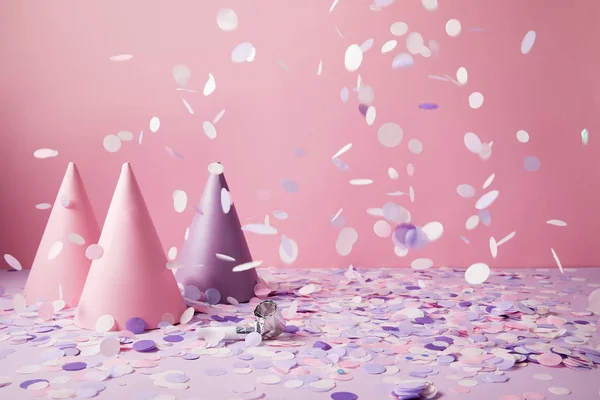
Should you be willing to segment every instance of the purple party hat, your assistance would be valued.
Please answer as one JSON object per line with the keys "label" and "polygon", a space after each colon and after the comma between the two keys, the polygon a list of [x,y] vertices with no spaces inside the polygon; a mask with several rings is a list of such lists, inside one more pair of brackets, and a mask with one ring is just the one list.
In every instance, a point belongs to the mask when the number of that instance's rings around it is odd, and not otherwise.
{"label": "purple party hat", "polygon": [[225,303],[229,296],[240,302],[248,302],[254,295],[254,287],[259,282],[255,268],[233,273],[233,268],[239,265],[252,262],[252,257],[247,244],[235,206],[232,202],[228,186],[222,171],[216,171],[212,170],[205,187],[201,200],[189,229],[189,235],[182,247],[177,260],[177,270],[175,274],[177,281],[184,286],[194,286],[204,292],[211,288],[210,294],[214,294],[216,289],[220,295],[220,302]]}

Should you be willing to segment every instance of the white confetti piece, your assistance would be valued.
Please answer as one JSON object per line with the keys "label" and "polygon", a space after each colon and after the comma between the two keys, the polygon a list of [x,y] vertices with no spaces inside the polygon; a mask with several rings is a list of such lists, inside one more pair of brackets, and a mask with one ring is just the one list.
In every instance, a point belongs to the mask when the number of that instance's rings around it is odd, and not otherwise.
{"label": "white confetti piece", "polygon": [[231,9],[220,9],[217,14],[217,24],[220,29],[224,31],[234,31],[237,27],[239,22],[237,14]]}
{"label": "white confetti piece", "polygon": [[482,187],[482,189],[487,189],[493,182],[495,178],[495,173],[493,173],[487,178]]}
{"label": "white confetti piece", "polygon": [[333,0],[333,1],[329,9],[329,13],[330,13],[334,10],[337,5],[339,1],[340,0]]}
{"label": "white confetti piece", "polygon": [[411,268],[417,270],[425,270],[430,268],[434,265],[433,261],[427,258],[420,258],[411,262]]}
{"label": "white confetti piece", "polygon": [[498,241],[497,245],[499,246],[509,241],[516,235],[516,231],[513,231],[500,240]]}
{"label": "white confetti piece", "polygon": [[168,259],[172,261],[176,259],[178,251],[177,247],[173,246],[168,251],[167,255]]}
{"label": "white confetti piece", "polygon": [[160,119],[157,117],[155,116],[150,119],[149,128],[152,133],[156,133],[159,130],[160,126]]}
{"label": "white confetti piece", "polygon": [[185,65],[180,64],[174,66],[172,72],[173,77],[177,85],[181,86],[185,86],[188,84],[191,77],[191,72],[189,68]]}
{"label": "white confetti piece", "polygon": [[467,220],[465,224],[466,229],[468,230],[472,230],[474,229],[479,225],[480,219],[478,215],[471,215]]}
{"label": "white confetti piece", "polygon": [[525,55],[525,54],[529,54],[532,49],[536,39],[536,32],[532,30],[526,33],[522,41],[521,46],[521,53]]}
{"label": "white confetti piece", "polygon": [[111,153],[114,153],[118,151],[122,147],[122,143],[120,138],[119,137],[119,136],[113,134],[109,134],[104,137],[103,142],[104,149]]}
{"label": "white confetti piece", "polygon": [[210,72],[209,75],[207,82],[206,82],[203,90],[203,94],[204,96],[208,96],[212,94],[216,89],[216,81],[214,77]]}
{"label": "white confetti piece", "polygon": [[480,284],[486,281],[490,274],[490,270],[489,266],[483,263],[475,263],[468,268],[465,273],[465,280],[470,284]]}
{"label": "white confetti piece", "polygon": [[560,271],[560,272],[564,274],[564,272],[562,264],[557,254],[553,248],[551,248],[551,252],[554,259]]}
{"label": "white confetti piece", "polygon": [[442,234],[443,234],[444,228],[441,222],[435,221],[425,224],[422,228],[422,230],[425,234],[430,242],[433,242],[441,238]]}
{"label": "white confetti piece", "polygon": [[110,61],[117,62],[122,62],[130,60],[133,58],[133,55],[129,54],[121,54],[117,55],[111,56],[109,58]]}
{"label": "white confetti piece", "polygon": [[298,245],[296,241],[292,239],[287,237],[286,235],[282,235],[281,240],[279,247],[279,254],[280,258],[285,264],[290,265],[294,263],[298,256]]}
{"label": "white confetti piece", "polygon": [[459,67],[456,73],[456,80],[459,85],[463,85],[467,84],[468,80],[468,72],[466,68],[464,67]]}
{"label": "white confetti piece", "polygon": [[526,143],[529,141],[530,137],[527,131],[523,130],[519,130],[516,134],[517,140],[522,143]]}
{"label": "white confetti piece", "polygon": [[402,36],[408,33],[409,28],[407,24],[405,22],[399,21],[394,23],[390,26],[390,33],[395,36]]}
{"label": "white confetti piece", "polygon": [[465,134],[464,139],[464,143],[467,149],[471,152],[475,154],[479,154],[481,152],[482,148],[482,143],[480,139],[475,133],[469,132]]}
{"label": "white confetti piece", "polygon": [[478,92],[474,92],[469,95],[468,101],[469,99],[469,106],[473,109],[478,109],[483,105],[484,101],[484,97],[482,93]]}
{"label": "white confetti piece", "polygon": [[194,115],[194,111],[189,103],[183,98],[182,97],[182,101],[184,105],[188,112],[192,115]]}
{"label": "white confetti piece", "polygon": [[216,175],[219,175],[223,173],[224,171],[224,166],[221,164],[217,162],[214,162],[208,165],[208,169],[209,173]]}
{"label": "white confetti piece", "polygon": [[13,269],[18,271],[22,270],[22,266],[20,262],[13,256],[9,254],[4,254],[4,259],[9,266]]}
{"label": "white confetti piece", "polygon": [[99,244],[92,244],[86,248],[86,250],[85,254],[88,259],[93,260],[99,259],[103,256],[104,250]]}
{"label": "white confetti piece", "polygon": [[41,149],[35,150],[33,154],[35,158],[40,159],[44,159],[56,157],[59,154],[57,150],[43,148]]}
{"label": "white confetti piece", "polygon": [[494,237],[490,237],[489,242],[489,246],[491,254],[494,259],[497,257],[498,251],[498,244],[495,239]]}
{"label": "white confetti piece", "polygon": [[210,139],[215,139],[217,136],[217,132],[215,127],[212,123],[208,121],[204,121],[203,124],[203,130],[206,136]]}
{"label": "white confetti piece", "polygon": [[451,19],[449,20],[448,20],[445,26],[445,28],[446,32],[449,36],[454,37],[458,36],[461,32],[462,28],[460,21],[459,21],[455,19]]}
{"label": "white confetti piece", "polygon": [[391,168],[388,168],[388,175],[390,179],[395,180],[399,179],[399,175],[397,171],[393,167],[389,167]]}
{"label": "white confetti piece", "polygon": [[388,53],[392,51],[396,48],[397,44],[397,41],[395,40],[390,40],[386,42],[385,42],[382,47],[381,49],[381,53],[384,54]]}
{"label": "white confetti piece", "polygon": [[552,220],[548,220],[546,223],[550,225],[561,227],[567,226],[567,223],[561,220],[555,219],[550,219]]}
{"label": "white confetti piece", "polygon": [[358,239],[358,233],[355,228],[349,227],[345,227],[340,230],[336,243],[336,250],[340,255],[345,256],[349,255]]}
{"label": "white confetti piece", "polygon": [[85,243],[85,239],[80,235],[76,233],[69,233],[68,236],[68,241],[76,245],[84,245]]}
{"label": "white confetti piece", "polygon": [[177,189],[176,191],[175,189],[172,195],[174,208],[177,213],[181,213],[186,209],[188,202],[188,200],[186,192],[182,190]]}
{"label": "white confetti piece", "polygon": [[378,130],[378,139],[381,144],[386,147],[394,147],[398,146],[401,142],[403,137],[403,132],[402,128],[398,125],[394,123],[384,123]]}
{"label": "white confetti piece", "polygon": [[358,70],[363,60],[363,54],[362,50],[359,45],[355,44],[351,44],[347,49],[345,53],[344,62],[345,67],[347,71],[352,72]]}
{"label": "white confetti piece", "polygon": [[424,45],[424,40],[421,34],[417,32],[411,32],[407,37],[406,41],[406,45],[407,49],[411,54],[415,55],[419,54],[421,50]]}
{"label": "white confetti piece", "polygon": [[255,268],[261,265],[262,265],[263,261],[259,260],[260,261],[254,261],[241,264],[240,264],[236,266],[231,270],[234,272],[240,272]]}
{"label": "white confetti piece", "polygon": [[362,186],[371,185],[373,182],[374,181],[370,179],[358,178],[356,179],[352,179],[348,182],[352,185],[357,186]]}
{"label": "white confetti piece", "polygon": [[213,124],[215,124],[220,121],[222,117],[223,117],[225,113],[225,109],[222,109],[215,117],[213,121]]}
{"label": "white confetti piece", "polygon": [[108,332],[114,327],[115,323],[114,317],[110,316],[112,315],[105,314],[98,318],[97,323],[96,321],[95,329],[97,332],[104,333]]}
{"label": "white confetti piece", "polygon": [[345,153],[352,148],[352,143],[347,143],[349,144],[344,145],[339,151],[332,156],[332,159],[335,159]]}
{"label": "white confetti piece", "polygon": [[39,210],[46,210],[52,208],[52,205],[48,203],[40,203],[35,205],[35,208]]}
{"label": "white confetti piece", "polygon": [[262,235],[276,235],[278,232],[276,228],[262,224],[249,224],[242,226],[242,230],[248,232],[254,233]]}
{"label": "white confetti piece", "polygon": [[323,61],[321,60],[320,59],[317,70],[317,74],[319,77],[322,73],[323,69]]}
{"label": "white confetti piece", "polygon": [[499,195],[499,191],[497,190],[493,190],[481,196],[477,201],[474,207],[478,210],[484,210],[488,208],[495,202]]}

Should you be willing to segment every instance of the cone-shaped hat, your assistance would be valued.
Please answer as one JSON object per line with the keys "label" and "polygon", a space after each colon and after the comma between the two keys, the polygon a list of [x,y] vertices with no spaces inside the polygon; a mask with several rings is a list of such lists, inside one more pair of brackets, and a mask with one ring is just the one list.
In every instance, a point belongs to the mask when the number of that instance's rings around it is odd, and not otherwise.
{"label": "cone-shaped hat", "polygon": [[[232,297],[241,302],[248,302],[254,295],[254,287],[257,283],[258,279],[255,268],[239,272],[232,272],[234,266],[250,262],[252,258],[234,205],[230,201],[229,188],[223,174],[211,173],[206,184],[203,195],[198,208],[200,212],[196,214],[190,227],[188,238],[182,246],[177,263],[179,267],[176,272],[177,281],[185,286],[192,285],[197,287],[202,291],[212,288],[217,289],[221,295],[221,302],[226,302],[227,297]],[[221,255],[228,256],[236,261],[231,261]]]}
{"label": "cone-shaped hat", "polygon": [[124,163],[98,243],[104,250],[102,257],[93,261],[83,291],[75,319],[75,324],[85,329],[94,329],[99,318],[109,314],[114,320],[113,330],[125,329],[127,321],[131,318],[140,318],[144,320],[148,329],[156,329],[164,314],[171,314],[177,322],[186,307],[172,272],[167,267],[167,260],[139,187],[129,163]]}
{"label": "cone-shaped hat", "polygon": [[40,243],[25,286],[24,293],[29,306],[41,300],[52,301],[60,299],[62,291],[62,299],[70,306],[77,306],[91,263],[85,254],[87,246],[97,242],[100,230],[78,170],[73,162],[69,163]]}

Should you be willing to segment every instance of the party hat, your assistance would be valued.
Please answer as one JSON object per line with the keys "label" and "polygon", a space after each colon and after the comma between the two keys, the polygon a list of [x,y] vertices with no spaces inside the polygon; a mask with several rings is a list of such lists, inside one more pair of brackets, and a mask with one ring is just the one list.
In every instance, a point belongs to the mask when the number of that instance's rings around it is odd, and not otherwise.
{"label": "party hat", "polygon": [[196,286],[202,291],[209,289],[219,290],[221,302],[226,302],[227,297],[233,297],[239,302],[248,302],[254,295],[254,287],[259,280],[255,269],[249,269],[239,272],[233,272],[233,268],[239,265],[253,262],[235,207],[231,202],[228,185],[223,173],[216,174],[211,172],[207,182],[196,214],[189,229],[189,235],[182,247],[177,262],[178,268],[175,275],[178,281],[184,286]]}
{"label": "party hat", "polygon": [[89,270],[91,261],[86,257],[86,247],[97,242],[100,230],[78,170],[75,164],[70,162],[68,166],[42,237],[24,289],[24,293],[28,306],[42,300],[48,301],[63,300],[68,306],[77,306]]}
{"label": "party hat", "polygon": [[114,321],[108,325],[111,330],[120,330],[125,329],[127,321],[133,318],[142,318],[147,329],[155,329],[162,320],[178,321],[186,307],[172,272],[167,267],[167,259],[130,164],[124,163],[98,243],[104,251],[102,256],[92,262],[75,318],[75,324],[85,329],[95,329],[99,319]]}

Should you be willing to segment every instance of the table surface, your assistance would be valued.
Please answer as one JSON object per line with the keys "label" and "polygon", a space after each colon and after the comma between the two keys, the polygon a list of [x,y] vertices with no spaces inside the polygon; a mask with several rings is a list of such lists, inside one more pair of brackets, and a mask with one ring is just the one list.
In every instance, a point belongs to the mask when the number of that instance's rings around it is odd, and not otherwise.
{"label": "table surface", "polygon": [[[259,298],[242,305],[203,305],[190,322],[139,334],[84,331],[72,325],[73,309],[39,314],[36,305],[17,315],[12,308],[14,295],[22,291],[27,271],[0,271],[0,366],[0,399],[50,398],[149,399],[331,399],[395,399],[392,393],[409,380],[428,381],[424,395],[434,394],[440,399],[570,399],[583,400],[599,398],[600,376],[596,368],[600,360],[600,317],[586,309],[589,294],[600,287],[600,268],[566,269],[562,275],[558,269],[532,269],[494,270],[484,285],[468,285],[461,270],[432,268],[424,271],[401,269],[322,270],[260,269],[259,274],[272,292],[268,295],[283,311],[289,330],[275,340],[264,341],[258,346],[245,341],[229,342],[199,339],[195,330],[202,325],[230,325],[250,317]],[[118,356],[105,357],[99,343],[114,342],[117,337],[121,344]],[[133,343],[147,339],[155,341],[156,351],[146,353],[133,350]],[[266,298],[264,287],[260,297]]]}

